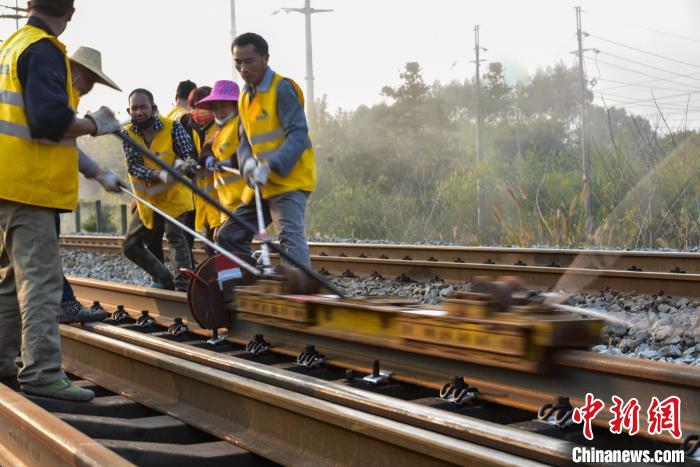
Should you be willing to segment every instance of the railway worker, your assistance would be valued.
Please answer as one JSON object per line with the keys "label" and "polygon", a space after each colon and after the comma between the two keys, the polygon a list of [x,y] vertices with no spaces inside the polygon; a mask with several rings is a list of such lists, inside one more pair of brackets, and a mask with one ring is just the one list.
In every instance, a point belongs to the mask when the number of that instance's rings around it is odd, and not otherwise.
{"label": "railway worker", "polygon": [[[28,3],[29,21],[3,42],[0,52],[0,153],[3,180],[0,189],[0,378],[17,377],[23,391],[31,394],[68,400],[85,401],[94,398],[94,392],[72,384],[62,370],[58,321],[62,284],[61,263],[55,225],[55,213],[76,209],[78,193],[78,152],[75,139],[83,135],[101,135],[118,131],[119,123],[112,112],[104,107],[85,118],[77,118],[72,100],[72,76],[65,48],[58,38],[65,30],[75,11],[72,0],[33,0]],[[14,362],[21,350],[22,368],[18,369]]]}
{"label": "railway worker", "polygon": [[[189,101],[189,96],[198,86],[190,80],[180,81],[177,88],[175,97],[176,105],[166,116],[166,118],[183,123],[186,117],[190,114],[192,107]],[[147,243],[147,247],[162,263],[164,259],[162,242],[163,230],[156,230]],[[194,209],[186,214],[184,223],[191,229],[195,229],[196,210]],[[186,232],[185,235],[191,252],[194,244],[194,237]],[[190,176],[192,183],[196,182],[195,176]],[[194,258],[192,255],[192,262],[194,265]]]}
{"label": "railway worker", "polygon": [[[240,115],[238,161],[243,177],[249,185],[257,184],[261,186],[265,224],[273,223],[281,245],[290,256],[302,263],[310,264],[308,245],[304,233],[306,203],[316,184],[316,170],[314,153],[308,133],[308,127],[303,107],[304,103],[302,91],[295,82],[276,73],[268,65],[268,45],[264,38],[254,33],[247,33],[237,37],[232,44],[232,52],[236,68],[245,82],[239,105]],[[252,234],[233,221],[229,220],[218,231],[218,241],[225,248],[238,253],[250,255]],[[240,205],[235,213],[252,223],[256,223],[256,209],[253,203]]]}
{"label": "railway worker", "polygon": [[[197,108],[197,103],[211,94],[213,88],[205,86],[193,90],[188,99],[192,108],[191,113],[182,119],[183,126],[190,128],[193,140],[198,141],[197,149],[199,157],[197,162],[200,169],[195,171],[196,175],[196,184],[214,199],[219,200],[214,184],[214,174],[206,168],[206,156],[211,154],[212,143],[219,130],[215,122],[214,114],[205,108]],[[223,221],[221,212],[198,196],[195,196],[195,229],[213,241],[214,230],[221,225]],[[205,249],[210,256],[216,253],[206,245]]]}
{"label": "railway worker", "polygon": [[[121,92],[120,87],[103,72],[100,51],[87,47],[79,47],[70,57],[70,62],[74,103],[77,110],[81,98],[92,90],[96,83],[100,83]],[[109,315],[103,310],[84,307],[75,297],[73,289],[64,274],[63,279],[63,290],[59,318],[59,323],[90,322],[103,320]],[[105,169],[88,157],[83,151],[79,150],[79,170],[86,178],[96,180],[106,191],[114,193],[121,193],[120,187],[127,187],[124,183],[114,172]],[[56,213],[56,224],[57,232],[60,236],[60,216]]]}
{"label": "railway worker", "polygon": [[[215,119],[215,133],[210,145],[206,145],[203,154],[205,166],[214,177],[214,186],[219,200],[224,207],[231,211],[235,211],[241,203],[241,199],[246,187],[246,183],[240,175],[224,171],[220,166],[238,169],[237,151],[239,144],[239,134],[238,101],[240,93],[239,87],[235,82],[227,80],[221,80],[214,83],[212,94],[196,103],[197,108],[211,111]],[[220,213],[220,225],[227,219],[224,213]]]}
{"label": "railway worker", "polygon": [[188,99],[191,92],[197,88],[197,85],[193,82],[189,80],[179,82],[175,97],[176,105],[166,116],[168,119],[180,122],[183,117],[191,112],[192,108]]}
{"label": "railway worker", "polygon": [[[183,231],[138,201],[136,213],[129,225],[123,248],[124,255],[153,277],[151,287],[182,291],[186,290],[188,279],[180,272],[180,268],[193,269],[191,252]],[[158,155],[161,159],[183,173],[189,165],[188,159],[196,159],[196,150],[190,137],[180,123],[158,115],[151,91],[139,88],[130,93],[128,112],[132,120],[122,131]],[[135,193],[180,222],[184,222],[187,211],[193,210],[193,199],[191,191],[183,185],[175,182],[171,174],[163,170],[150,160],[144,160],[143,156],[129,144],[124,141],[123,148],[125,153],[130,182]],[[145,243],[152,238],[152,231],[160,228],[163,224],[166,236],[169,242],[171,263],[175,271],[174,277],[165,265],[147,249]]]}

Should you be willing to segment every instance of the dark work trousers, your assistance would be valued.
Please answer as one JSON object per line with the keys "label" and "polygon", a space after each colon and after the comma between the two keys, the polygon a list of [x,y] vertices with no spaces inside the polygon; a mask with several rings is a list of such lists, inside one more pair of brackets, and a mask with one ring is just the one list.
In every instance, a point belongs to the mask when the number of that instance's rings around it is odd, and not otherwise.
{"label": "dark work trousers", "polygon": [[[185,221],[186,219],[185,225],[195,232],[195,228],[196,210],[187,211]],[[185,232],[184,234],[188,243],[189,250],[191,253],[191,261],[193,265],[197,264],[194,258],[194,254],[192,253],[194,245],[194,240],[195,240],[194,236],[190,234]]]}
{"label": "dark work trousers", "polygon": [[[293,191],[273,196],[263,201],[263,210],[264,222],[266,226],[273,222],[275,233],[279,238],[280,245],[289,256],[304,264],[310,264],[309,249],[304,233],[305,225],[305,210],[309,192]],[[229,219],[217,229],[216,236],[217,243],[229,251],[248,256],[252,255],[251,242],[254,235],[233,220]],[[250,223],[257,226],[257,215],[254,201],[249,205],[240,205],[234,213]]]}
{"label": "dark work trousers", "polygon": [[[163,239],[165,231],[165,223],[161,223],[157,225],[154,225],[154,229],[151,230],[152,234],[151,234],[146,241],[146,247],[161,263],[165,263],[164,254],[163,243]],[[135,215],[136,210],[132,211]],[[157,278],[153,278],[154,282]]]}
{"label": "dark work trousers", "polygon": [[[124,255],[148,273],[166,288],[174,288],[178,290],[186,290],[189,279],[180,272],[180,268],[192,269],[191,253],[183,231],[154,212],[154,224],[152,230],[145,227],[142,222],[139,215],[134,215],[129,225],[123,248]],[[146,246],[159,229],[164,229],[169,245],[170,259],[175,272],[174,277],[162,261],[157,258]],[[186,212],[176,218],[180,222],[184,223]]]}
{"label": "dark work trousers", "polygon": [[[61,304],[70,301],[76,301],[73,289],[64,274],[62,276],[63,280],[63,284]],[[55,216],[56,231],[58,236],[60,237],[60,216],[57,212]]]}

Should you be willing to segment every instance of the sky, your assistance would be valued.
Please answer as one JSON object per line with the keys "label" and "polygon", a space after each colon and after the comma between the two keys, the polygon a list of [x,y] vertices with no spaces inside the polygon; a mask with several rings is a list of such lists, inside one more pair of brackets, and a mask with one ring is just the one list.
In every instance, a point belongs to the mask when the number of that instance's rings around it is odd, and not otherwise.
{"label": "sky", "polygon": [[[313,49],[316,98],[326,95],[331,110],[349,110],[382,102],[381,87],[399,84],[399,73],[406,62],[420,62],[426,82],[463,80],[474,75],[474,26],[479,24],[483,61],[503,63],[511,85],[541,68],[563,61],[568,65],[575,63],[576,37],[575,5],[583,7],[583,30],[589,34],[584,40],[587,76],[595,79],[596,103],[612,105],[626,104],[631,111],[657,121],[660,117],[652,98],[652,92],[670,127],[683,128],[687,119],[687,127],[700,129],[700,0],[495,0],[483,1],[433,0],[425,3],[412,0],[312,0],[312,7],[335,11],[313,15]],[[82,45],[102,50],[104,70],[126,91],[142,86],[153,91],[161,111],[167,112],[173,105],[177,82],[188,78],[201,85],[235,77],[230,54],[231,30],[230,0],[122,0],[113,3],[102,0],[75,0],[77,12],[62,39],[70,51]],[[239,33],[253,31],[265,36],[270,45],[270,67],[296,81],[306,90],[304,16],[297,13],[273,13],[284,7],[302,8],[304,0],[236,0],[236,28]],[[128,96],[98,85],[81,103],[81,112],[106,105],[124,115]],[[0,36],[7,37],[15,28],[14,20],[0,21]],[[9,0],[0,0],[0,4],[14,4]]]}

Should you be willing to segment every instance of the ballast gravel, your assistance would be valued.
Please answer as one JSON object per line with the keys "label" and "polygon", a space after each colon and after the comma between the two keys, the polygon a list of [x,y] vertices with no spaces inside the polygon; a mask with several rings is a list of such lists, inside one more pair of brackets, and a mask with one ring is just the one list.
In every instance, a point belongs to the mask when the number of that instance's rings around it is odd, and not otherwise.
{"label": "ballast gravel", "polygon": [[[628,325],[609,324],[604,327],[601,343],[591,349],[599,353],[700,366],[700,301],[663,295],[627,295],[608,290],[596,294],[576,293],[569,297],[567,304],[608,313],[616,318],[624,320]],[[333,282],[351,296],[389,296],[409,298],[423,304],[436,304],[442,298],[448,298],[457,292],[470,289],[468,283],[446,283],[440,280],[431,282],[416,282],[407,277],[394,278],[376,276],[367,278],[347,277],[334,277]],[[62,250],[61,254],[66,275],[146,286],[150,285],[150,277],[134,264],[123,256],[80,250]]]}

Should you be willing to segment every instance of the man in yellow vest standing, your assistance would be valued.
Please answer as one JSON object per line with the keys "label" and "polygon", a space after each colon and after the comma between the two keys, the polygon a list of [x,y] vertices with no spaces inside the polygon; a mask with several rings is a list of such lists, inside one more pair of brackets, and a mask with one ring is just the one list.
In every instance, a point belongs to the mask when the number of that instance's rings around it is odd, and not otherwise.
{"label": "man in yellow vest standing", "polygon": [[[55,213],[76,209],[78,193],[78,154],[76,138],[83,135],[100,135],[119,131],[119,124],[110,109],[102,108],[87,118],[76,118],[72,94],[72,78],[65,46],[56,38],[64,32],[74,13],[73,0],[33,0],[28,3],[30,17],[27,24],[4,41],[0,50],[0,163],[3,179],[0,190],[0,378],[17,377],[23,392],[69,400],[85,401],[94,398],[94,392],[73,385],[61,369],[60,337],[58,327],[58,317],[62,288],[62,274],[57,235],[55,231]],[[21,353],[23,365],[19,371],[14,360]]]}
{"label": "man in yellow vest standing", "polygon": [[[180,268],[193,269],[191,252],[184,233],[180,228],[169,222],[139,201],[136,214],[130,223],[123,247],[124,255],[153,277],[152,287],[185,291],[189,280],[180,272]],[[184,127],[178,122],[157,115],[157,110],[152,93],[145,89],[135,89],[129,96],[129,114],[132,120],[122,131],[149,149],[163,161],[184,172],[190,165],[187,160],[195,161],[197,156],[194,144]],[[124,142],[123,147],[125,153],[129,178],[135,193],[170,216],[184,223],[186,214],[194,208],[192,192],[189,188],[175,181],[171,174],[161,169],[153,162],[144,159],[142,155],[128,143]],[[145,247],[155,231],[159,231],[163,224],[169,244],[171,263],[175,271],[174,279],[168,268]]]}
{"label": "man in yellow vest standing", "polygon": [[[302,91],[295,82],[276,73],[268,67],[269,52],[266,40],[255,33],[247,33],[237,37],[233,42],[232,51],[236,68],[246,83],[239,101],[240,128],[239,132],[238,165],[245,180],[251,186],[260,185],[266,226],[273,223],[281,245],[291,257],[304,264],[310,264],[308,245],[304,234],[305,222],[305,211],[308,197],[316,185],[316,168],[313,149],[308,133],[308,127],[303,108],[304,104]],[[228,220],[220,229],[217,239],[221,246],[237,253],[250,255],[253,235],[232,220]],[[236,213],[255,225],[257,219],[255,205],[251,204],[240,205]]]}
{"label": "man in yellow vest standing", "polygon": [[[190,80],[180,81],[177,88],[175,99],[176,103],[175,107],[166,115],[166,118],[183,124],[185,116],[190,115],[193,108],[190,104],[189,97],[193,90],[197,89],[197,85]],[[163,253],[162,244],[163,230],[153,231],[153,234],[147,243],[147,247],[159,260],[163,261]],[[185,224],[194,230],[196,223],[196,213],[194,208],[185,215]],[[193,250],[194,238],[191,234],[185,233],[185,237],[187,240],[189,249]],[[192,182],[196,183],[196,177],[190,177]],[[192,256],[192,263],[194,264],[194,256]]]}
{"label": "man in yellow vest standing", "polygon": [[193,81],[186,80],[179,83],[175,93],[176,105],[166,116],[168,119],[180,122],[183,117],[191,112],[192,109],[188,100],[191,92],[198,87]]}

